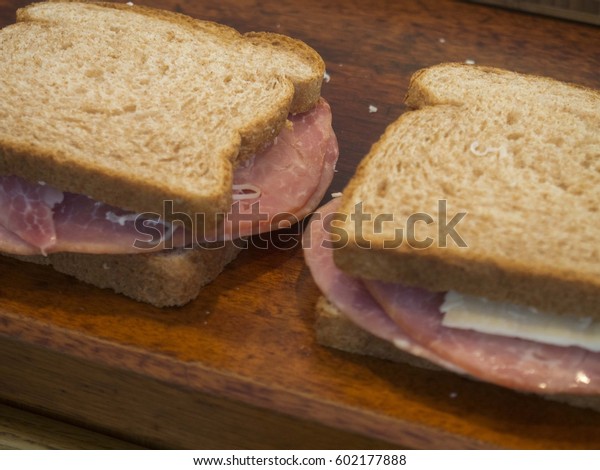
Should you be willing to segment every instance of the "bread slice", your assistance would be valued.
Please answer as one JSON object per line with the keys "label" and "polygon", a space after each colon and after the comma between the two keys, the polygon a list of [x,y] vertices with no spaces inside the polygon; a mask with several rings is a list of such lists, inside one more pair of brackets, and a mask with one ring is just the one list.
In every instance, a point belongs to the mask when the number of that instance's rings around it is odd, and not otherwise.
{"label": "bread slice", "polygon": [[224,247],[216,249],[201,246],[193,249],[183,248],[155,253],[123,255],[99,255],[72,253],[58,253],[47,256],[11,256],[20,260],[39,264],[50,265],[56,270],[98,287],[111,289],[136,300],[148,303],[158,307],[180,306],[196,298],[201,288],[220,274],[224,267],[238,255],[240,247],[233,242],[227,242]]}
{"label": "bread slice", "polygon": [[[375,357],[416,367],[437,371],[445,370],[428,361],[404,352],[396,347],[391,343],[376,337],[357,326],[345,317],[343,313],[325,297],[320,296],[316,305],[316,320],[315,327],[317,340],[321,345],[347,352]],[[562,394],[556,395],[540,395],[541,397],[579,407],[591,409],[600,412],[600,396],[589,396]]]}
{"label": "bread slice", "polygon": [[[372,216],[363,226],[348,216],[340,228],[348,237],[338,237],[335,263],[345,271],[361,277],[417,285],[435,291],[455,290],[468,294],[535,307],[540,310],[600,318],[600,161],[600,92],[548,79],[483,67],[445,64],[418,72],[411,81],[406,103],[417,108],[399,117],[372,148],[343,194],[341,212],[350,215],[360,203],[365,217]],[[454,221],[455,234],[443,228]],[[409,234],[412,220],[415,233]]]}
{"label": "bread slice", "polygon": [[325,65],[319,55],[306,44],[277,34],[257,33],[242,35],[231,28],[169,12],[123,4],[66,2],[35,3],[17,12],[17,23],[0,30],[0,174],[15,174],[32,181],[42,180],[62,190],[79,193],[131,211],[163,214],[163,201],[174,201],[173,211],[189,214],[227,212],[231,202],[232,171],[235,165],[274,139],[289,114],[310,109],[318,100]]}
{"label": "bread slice", "polygon": [[351,321],[333,304],[324,296],[320,296],[316,305],[316,321],[315,328],[317,340],[322,345],[352,353],[372,356],[400,363],[404,363],[417,367],[434,370],[442,370],[440,367],[426,360],[404,352],[392,343],[379,338],[364,330]]}

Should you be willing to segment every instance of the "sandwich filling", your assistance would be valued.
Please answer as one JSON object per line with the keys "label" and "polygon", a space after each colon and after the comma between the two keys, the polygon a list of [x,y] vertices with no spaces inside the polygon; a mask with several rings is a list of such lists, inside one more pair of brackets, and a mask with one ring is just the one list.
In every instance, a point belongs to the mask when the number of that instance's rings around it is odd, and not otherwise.
{"label": "sandwich filling", "polygon": [[335,267],[331,250],[326,243],[331,232],[324,221],[332,220],[326,216],[336,211],[339,203],[335,200],[321,208],[305,232],[303,242],[305,259],[317,285],[330,302],[352,321],[375,336],[391,342],[401,349],[447,369],[498,385],[522,391],[547,394],[570,394],[591,395],[600,393],[600,353],[578,346],[548,344],[542,341],[482,332],[471,329],[455,328],[444,325],[444,314],[441,309],[446,293],[433,293],[422,289],[378,281],[363,280],[351,277]]}
{"label": "sandwich filling", "polygon": [[234,171],[232,193],[232,207],[218,233],[188,234],[179,226],[173,226],[161,219],[148,219],[139,214],[96,201],[84,195],[63,192],[43,182],[32,183],[14,175],[0,176],[0,252],[17,255],[44,255],[60,252],[103,254],[121,254],[158,251],[168,247],[179,247],[201,242],[236,239],[284,227],[300,220],[318,205],[331,181],[338,155],[338,144],[331,125],[331,110],[326,101],[322,99],[309,112],[288,116],[290,122],[267,148]]}
{"label": "sandwich filling", "polygon": [[524,339],[562,346],[578,346],[594,352],[600,352],[600,323],[589,317],[578,317],[539,311],[535,309],[505,302],[496,302],[483,298],[466,295],[453,291],[448,291],[445,296],[444,301],[440,308],[444,315],[442,323],[445,327],[475,330],[479,332],[505,336],[513,336]]}

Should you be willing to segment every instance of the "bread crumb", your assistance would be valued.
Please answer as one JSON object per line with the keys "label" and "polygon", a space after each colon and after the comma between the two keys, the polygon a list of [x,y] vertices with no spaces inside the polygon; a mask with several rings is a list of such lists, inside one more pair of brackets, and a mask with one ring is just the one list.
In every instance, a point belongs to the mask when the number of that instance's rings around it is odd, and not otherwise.
{"label": "bread crumb", "polygon": [[470,65],[474,65],[475,63],[475,61],[471,59],[466,59],[465,62],[465,64]]}
{"label": "bread crumb", "polygon": [[369,113],[375,113],[379,110],[378,109],[377,107],[373,105],[369,105]]}
{"label": "bread crumb", "polygon": [[329,83],[330,79],[330,76],[325,70],[324,74],[323,79],[325,83]]}
{"label": "bread crumb", "polygon": [[457,398],[458,394],[457,392],[452,392],[449,394],[450,398],[454,399]]}
{"label": "bread crumb", "polygon": [[438,41],[443,44],[444,43],[446,42],[445,38],[439,38]]}
{"label": "bread crumb", "polygon": [[331,193],[331,197],[333,198],[337,198],[342,196],[342,192],[334,192],[336,193]]}
{"label": "bread crumb", "polygon": [[106,270],[110,269],[110,266],[106,263],[105,262],[102,266],[103,269]]}

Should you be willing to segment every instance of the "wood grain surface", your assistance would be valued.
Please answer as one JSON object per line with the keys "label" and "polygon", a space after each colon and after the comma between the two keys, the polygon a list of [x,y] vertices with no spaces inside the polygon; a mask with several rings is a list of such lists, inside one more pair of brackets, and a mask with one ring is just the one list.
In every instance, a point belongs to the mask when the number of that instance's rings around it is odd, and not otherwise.
{"label": "wood grain surface", "polygon": [[[600,448],[600,414],[528,396],[443,373],[427,371],[330,350],[314,343],[313,308],[319,294],[304,264],[299,244],[299,228],[287,234],[287,250],[257,246],[244,251],[193,303],[178,309],[157,309],[72,280],[45,267],[0,258],[0,399],[144,446],[178,448],[361,448],[394,447],[439,448]],[[330,80],[322,89],[334,112],[334,127],[340,143],[340,159],[331,192],[341,191],[361,159],[388,124],[404,111],[403,100],[410,75],[420,68],[441,62],[473,60],[478,63],[549,76],[600,89],[600,28],[464,2],[424,0],[418,2],[291,0],[198,2],[165,0],[142,3],[224,23],[241,31],[270,30],[300,38],[318,50],[325,59]],[[0,25],[10,25],[21,2],[0,0]]]}
{"label": "wood grain surface", "polygon": [[0,450],[56,450],[61,449],[65,450],[94,449],[140,449],[140,447],[127,442],[52,419],[24,410],[0,404]]}

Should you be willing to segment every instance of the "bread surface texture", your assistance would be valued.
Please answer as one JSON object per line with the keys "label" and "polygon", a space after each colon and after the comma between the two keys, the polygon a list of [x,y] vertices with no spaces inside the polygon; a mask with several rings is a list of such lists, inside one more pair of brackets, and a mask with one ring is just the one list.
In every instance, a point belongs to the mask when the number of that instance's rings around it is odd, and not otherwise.
{"label": "bread surface texture", "polygon": [[[417,72],[411,80],[406,103],[417,109],[404,114],[390,126],[368,154],[344,192],[341,210],[347,217],[341,228],[349,237],[339,239],[334,254],[336,264],[349,273],[362,277],[416,285],[435,291],[453,290],[492,299],[522,304],[546,311],[600,318],[600,146],[600,94],[594,90],[549,79],[483,67],[454,64],[443,64]],[[361,225],[348,215],[356,214],[357,203],[368,220]]]}
{"label": "bread surface texture", "polygon": [[239,254],[240,249],[234,242],[228,242],[222,247],[215,249],[200,246],[193,249],[183,248],[155,253],[123,255],[102,255],[71,253],[58,253],[47,256],[12,256],[19,260],[52,266],[55,270],[101,288],[108,288],[133,299],[159,307],[182,306],[197,297],[201,288],[216,278],[231,261]]}
{"label": "bread surface texture", "polygon": [[163,214],[163,201],[173,201],[173,211],[189,214],[227,212],[231,201],[233,167],[273,140],[286,121],[288,114],[309,110],[318,101],[324,69],[323,61],[313,49],[299,41],[273,33],[241,34],[228,27],[161,10],[123,4],[64,2],[35,3],[18,11],[17,23],[0,30],[0,174],[15,174],[32,181],[44,181],[63,190],[84,194],[131,211]]}

